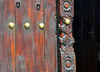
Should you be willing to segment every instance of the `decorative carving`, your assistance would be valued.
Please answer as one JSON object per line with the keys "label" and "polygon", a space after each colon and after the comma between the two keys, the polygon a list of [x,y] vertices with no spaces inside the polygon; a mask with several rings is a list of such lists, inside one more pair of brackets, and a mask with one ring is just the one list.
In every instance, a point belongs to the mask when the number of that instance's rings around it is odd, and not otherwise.
{"label": "decorative carving", "polygon": [[61,54],[62,58],[62,72],[68,72],[66,71],[71,72],[75,72],[75,63],[74,65],[75,61],[74,58],[75,60],[75,56],[74,52],[68,53],[62,52],[62,56]]}
{"label": "decorative carving", "polygon": [[[74,13],[74,1],[72,0],[60,0],[60,15],[62,19],[61,19],[59,24],[58,25],[61,32],[60,33],[59,38],[61,45],[60,46],[61,60],[61,72],[76,72],[75,55],[74,51],[73,44],[75,41],[72,35],[72,25]],[[68,19],[68,22],[65,22],[66,19]]]}
{"label": "decorative carving", "polygon": [[60,0],[60,4],[61,2],[60,7],[61,11],[60,9],[61,16],[65,16],[65,14],[73,14],[74,12],[74,6],[73,2],[75,1],[72,0]]}

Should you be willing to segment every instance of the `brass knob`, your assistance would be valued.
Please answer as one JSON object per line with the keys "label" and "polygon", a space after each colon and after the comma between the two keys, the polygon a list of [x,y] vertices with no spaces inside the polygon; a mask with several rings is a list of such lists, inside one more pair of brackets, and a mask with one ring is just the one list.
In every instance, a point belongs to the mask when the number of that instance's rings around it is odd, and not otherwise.
{"label": "brass knob", "polygon": [[14,25],[16,25],[12,22],[10,22],[9,25],[10,28],[14,28]]}
{"label": "brass knob", "polygon": [[44,23],[40,23],[39,26],[42,30],[44,27]]}
{"label": "brass knob", "polygon": [[67,25],[70,24],[71,20],[70,22],[70,19],[65,19],[65,21],[64,21]]}
{"label": "brass knob", "polygon": [[27,28],[30,28],[30,24],[29,23],[25,23],[24,27],[25,25],[25,28],[29,29]]}

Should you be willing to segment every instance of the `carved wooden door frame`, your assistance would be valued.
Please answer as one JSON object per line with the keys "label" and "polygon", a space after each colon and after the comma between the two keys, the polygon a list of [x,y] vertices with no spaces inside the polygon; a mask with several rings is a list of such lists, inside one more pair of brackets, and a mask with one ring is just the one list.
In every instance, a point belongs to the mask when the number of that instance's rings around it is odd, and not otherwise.
{"label": "carved wooden door frame", "polygon": [[[72,26],[74,14],[74,0],[60,0],[59,4],[60,4],[58,11],[59,9],[58,13],[59,12],[57,15],[59,14],[60,18],[60,20],[58,20],[58,35],[59,43],[59,47],[58,47],[60,51],[61,65],[60,63],[61,67],[61,72],[68,72],[66,71],[71,72],[76,72],[76,61],[75,57],[76,59],[74,51],[73,44],[75,41],[72,34]],[[59,58],[59,55],[58,56]]]}

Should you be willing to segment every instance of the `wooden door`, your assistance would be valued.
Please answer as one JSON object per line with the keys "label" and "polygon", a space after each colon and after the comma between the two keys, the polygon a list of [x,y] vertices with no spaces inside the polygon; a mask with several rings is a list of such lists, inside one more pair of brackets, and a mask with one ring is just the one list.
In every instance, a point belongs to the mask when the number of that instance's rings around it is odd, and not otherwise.
{"label": "wooden door", "polygon": [[95,0],[75,0],[75,14],[73,28],[73,34],[76,41],[74,45],[76,56],[76,71],[79,72],[97,72],[97,61],[96,46],[96,39],[95,35],[96,37],[95,29],[96,31],[95,27],[96,23],[95,22]]}
{"label": "wooden door", "polygon": [[[56,12],[56,0],[0,0],[0,72],[57,72],[57,41],[55,32],[56,26],[56,22],[54,18],[55,18]],[[44,24],[44,28],[42,30],[39,26],[40,22]],[[12,29],[11,27],[10,29],[9,24],[12,24],[12,22],[15,25]],[[25,25],[26,23],[30,25],[30,27],[29,28],[25,28]]]}

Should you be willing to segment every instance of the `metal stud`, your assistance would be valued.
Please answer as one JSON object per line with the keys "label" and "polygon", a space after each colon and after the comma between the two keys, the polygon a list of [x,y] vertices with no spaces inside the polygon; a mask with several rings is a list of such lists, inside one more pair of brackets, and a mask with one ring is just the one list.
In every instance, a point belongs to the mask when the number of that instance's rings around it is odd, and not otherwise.
{"label": "metal stud", "polygon": [[9,25],[10,28],[14,28],[15,24],[12,22],[10,22]]}
{"label": "metal stud", "polygon": [[70,22],[70,19],[65,19],[64,21],[67,25],[70,24],[71,20]]}
{"label": "metal stud", "polygon": [[39,26],[42,30],[44,27],[44,23],[40,23]]}
{"label": "metal stud", "polygon": [[30,28],[30,24],[29,23],[25,23],[24,27],[27,29]]}

